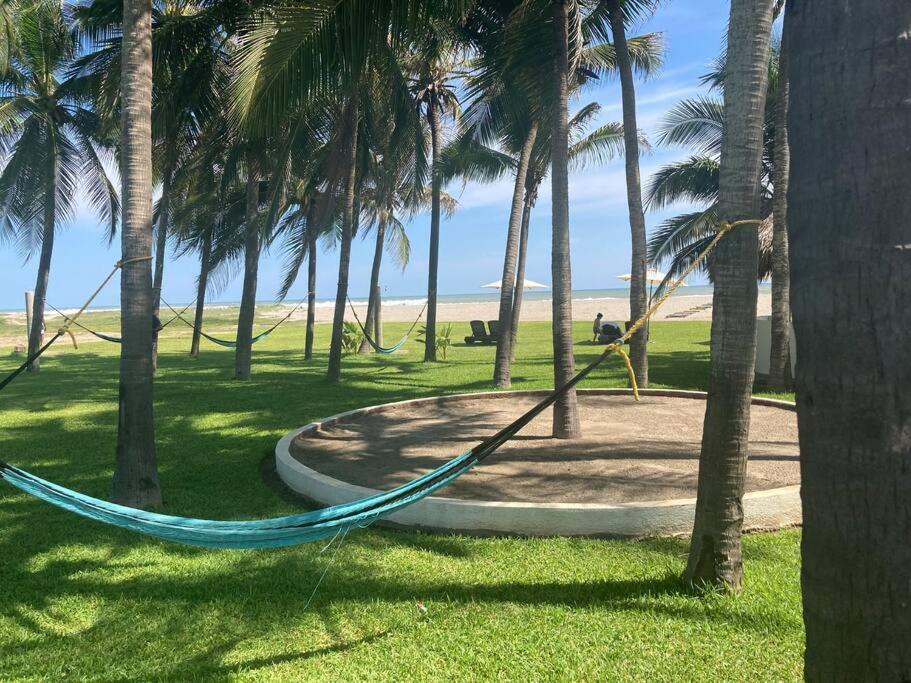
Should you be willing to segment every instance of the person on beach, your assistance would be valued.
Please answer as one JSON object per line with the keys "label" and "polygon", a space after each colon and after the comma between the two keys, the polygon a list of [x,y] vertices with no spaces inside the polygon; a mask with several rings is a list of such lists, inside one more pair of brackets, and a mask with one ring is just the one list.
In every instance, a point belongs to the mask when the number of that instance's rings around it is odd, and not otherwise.
{"label": "person on beach", "polygon": [[593,331],[594,335],[593,342],[597,342],[600,334],[601,334],[602,322],[603,314],[599,312],[596,317],[593,324]]}

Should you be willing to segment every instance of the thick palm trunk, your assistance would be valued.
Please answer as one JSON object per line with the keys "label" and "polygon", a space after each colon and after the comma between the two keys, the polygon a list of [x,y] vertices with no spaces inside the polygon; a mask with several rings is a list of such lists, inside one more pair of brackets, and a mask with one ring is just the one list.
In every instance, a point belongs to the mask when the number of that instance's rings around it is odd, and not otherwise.
{"label": "thick palm trunk", "polygon": [[205,302],[209,274],[211,266],[212,234],[213,227],[206,232],[200,251],[200,270],[198,278],[196,304],[190,354],[193,357],[198,357],[201,339],[200,331],[202,330]]}
{"label": "thick palm trunk", "polygon": [[353,95],[348,105],[346,116],[346,138],[348,145],[348,164],[343,203],[343,211],[342,232],[340,244],[339,271],[327,376],[329,382],[339,382],[341,370],[342,337],[347,296],[351,246],[354,231],[355,209],[359,107],[358,95]]}
{"label": "thick palm trunk", "polygon": [[[620,0],[609,0],[609,15],[621,84],[625,153],[626,184],[631,237],[630,320],[638,320],[648,308],[646,228],[642,199],[635,86],[625,30],[624,19]],[[648,328],[644,327],[630,339],[630,357],[639,387],[648,387],[648,367],[647,346]]]}
{"label": "thick palm trunk", "polygon": [[308,360],[312,359],[313,351],[315,324],[316,283],[317,267],[317,246],[316,231],[310,229],[313,223],[308,220],[308,278],[307,311],[304,359]]}
{"label": "thick palm trunk", "polygon": [[[552,135],[552,317],[555,386],[560,387],[569,381],[574,375],[571,263],[570,252],[568,180],[568,80],[569,76],[568,55],[568,13],[567,0],[554,0],[552,7],[554,20],[555,58],[553,78],[555,112]],[[556,438],[576,438],[582,435],[575,388],[561,396],[554,405],[552,434]]]}
{"label": "thick palm trunk", "polygon": [[527,190],[523,206],[518,258],[516,272],[516,282],[521,284],[515,288],[511,314],[510,333],[511,338],[510,347],[511,361],[515,360],[517,341],[517,334],[521,316],[521,310],[523,301],[524,289],[521,285],[525,279],[529,232],[530,217],[537,191],[536,188],[531,194]]}
{"label": "thick palm trunk", "polygon": [[517,165],[508,229],[503,271],[501,283],[499,313],[499,327],[493,379],[495,387],[508,388],[511,384],[511,368],[513,335],[512,326],[513,321],[512,312],[515,290],[522,290],[522,282],[517,280],[517,260],[520,247],[525,189],[531,156],[537,136],[537,124],[533,123],[526,135]]}
{"label": "thick palm trunk", "polygon": [[[758,230],[754,224],[736,227],[719,245],[712,260],[714,284],[710,374],[699,471],[696,514],[685,578],[691,583],[715,585],[730,591],[739,591],[742,579],[741,534],[752,384],[754,379],[758,252]],[[721,156],[719,218],[724,221],[758,218],[760,208],[759,181],[763,142],[763,116],[766,93],[773,9],[771,1],[732,0],[728,36],[727,63],[724,93],[724,119],[726,123]]]}
{"label": "thick palm trunk", "polygon": [[[380,219],[378,223],[376,237],[374,257],[371,272],[370,286],[368,300],[368,306],[364,324],[368,334],[373,334],[372,330],[375,325],[375,317],[378,304],[376,293],[378,285],[385,239],[386,223],[385,219]],[[359,353],[363,354],[369,352],[371,348],[366,339],[364,339],[359,349]]]}
{"label": "thick palm trunk", "polygon": [[794,322],[798,347],[796,379],[803,508],[802,569],[803,616],[806,627],[805,676],[807,681],[911,681],[911,384],[911,144],[911,51],[908,40],[911,23],[911,5],[905,0],[846,3],[788,3],[786,18],[791,48],[790,77],[795,97],[791,104],[792,173],[789,198]]}
{"label": "thick palm trunk", "polygon": [[432,100],[428,105],[427,116],[431,134],[432,159],[433,163],[431,178],[431,209],[430,248],[428,274],[427,320],[426,324],[424,361],[437,361],[436,346],[437,299],[438,272],[440,233],[440,202],[442,186],[442,179],[439,166],[441,154],[440,111]]}
{"label": "thick palm trunk", "polygon": [[[157,228],[157,238],[153,276],[153,316],[160,318],[161,295],[169,225],[170,201],[172,175],[170,169],[166,171],[162,186],[162,194],[159,204],[159,218]],[[159,331],[153,328],[153,368],[157,368],[158,344]]]}
{"label": "thick palm trunk", "polygon": [[[39,350],[43,343],[45,305],[54,245],[56,210],[56,170],[50,174],[46,190],[44,223],[42,238],[42,246],[39,260],[38,269],[31,314],[31,329],[29,330],[28,357],[32,356]],[[38,371],[40,367],[40,359],[36,358],[28,367],[28,371]]]}
{"label": "thick palm trunk", "polygon": [[121,347],[119,393],[118,430],[113,486],[113,501],[124,505],[145,508],[162,504],[158,479],[154,433],[152,343],[152,278],[150,261],[152,244],[152,152],[151,125],[152,67],[151,0],[125,0],[123,16],[121,99],[122,256],[124,263],[121,273]]}
{"label": "thick palm trunk", "polygon": [[259,192],[258,177],[252,154],[248,154],[247,163],[245,233],[245,264],[242,294],[236,337],[235,368],[235,379],[249,380],[251,376],[252,356],[252,336],[255,312],[259,258],[260,258],[261,240],[258,211]]}
{"label": "thick palm trunk", "polygon": [[790,269],[788,247],[788,202],[787,198],[790,170],[790,153],[787,123],[790,91],[788,73],[789,49],[788,30],[785,24],[780,45],[778,93],[775,123],[773,220],[771,318],[771,346],[768,387],[776,391],[787,391],[791,384],[790,347]]}

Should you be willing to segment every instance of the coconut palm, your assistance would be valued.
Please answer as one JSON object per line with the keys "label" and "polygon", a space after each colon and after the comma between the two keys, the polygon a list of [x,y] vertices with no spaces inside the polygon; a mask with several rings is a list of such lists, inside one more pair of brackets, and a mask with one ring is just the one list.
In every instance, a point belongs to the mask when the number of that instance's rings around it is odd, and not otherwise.
{"label": "coconut palm", "polygon": [[[724,121],[723,103],[717,98],[710,96],[686,100],[674,107],[663,122],[659,142],[696,146],[697,155],[661,168],[651,180],[647,193],[647,205],[651,208],[661,208],[679,201],[703,203],[705,208],[667,219],[655,230],[648,242],[649,260],[656,265],[667,261],[668,280],[677,277],[712,239],[716,222],[719,185],[719,159]],[[773,47],[769,63],[768,92],[764,125],[764,146],[761,179],[761,218],[766,219],[759,230],[759,279],[773,278],[773,354],[777,350],[776,369],[769,383],[780,390],[786,385],[789,372],[789,308],[787,287],[788,273],[786,210],[788,160],[786,127],[784,121],[787,104],[787,85],[781,74],[781,45]],[[722,90],[724,69],[721,64],[716,71],[704,77],[705,81]],[[775,205],[783,218],[775,221]]]}
{"label": "coconut palm", "polygon": [[[714,286],[709,385],[700,461],[696,513],[685,579],[692,584],[707,584],[731,591],[740,591],[742,576],[741,532],[751,393],[754,375],[758,253],[758,230],[754,224],[737,226],[719,245],[712,260]],[[718,212],[720,221],[755,220],[761,207],[759,182],[763,153],[763,129],[773,15],[773,3],[756,3],[749,0],[732,0],[730,14],[725,72],[724,103],[725,130],[721,148]]]}
{"label": "coconut palm", "polygon": [[442,183],[440,165],[443,142],[443,129],[448,119],[459,119],[459,104],[453,81],[453,73],[456,67],[453,44],[441,29],[427,36],[414,56],[407,61],[412,71],[411,86],[415,101],[425,117],[429,131],[431,152],[431,189],[430,194],[431,212],[428,271],[427,310],[424,338],[425,344],[424,361],[437,361],[436,327],[437,315],[437,299]]}
{"label": "coconut palm", "polygon": [[[632,244],[630,291],[630,320],[638,320],[645,312],[648,306],[647,281],[647,238],[642,196],[639,161],[640,147],[637,132],[636,100],[634,78],[634,64],[626,35],[627,23],[645,9],[640,2],[632,3],[627,0],[607,0],[608,17],[616,55],[617,69],[620,77],[625,138],[625,166],[627,195]],[[630,358],[640,388],[648,385],[647,326],[630,338]],[[657,5],[659,0],[644,4]]]}
{"label": "coconut palm", "polygon": [[[473,128],[468,128],[444,150],[441,163],[443,178],[447,181],[459,177],[466,181],[492,182],[511,174],[521,180],[518,214],[520,222],[514,245],[512,239],[507,239],[507,251],[514,248],[513,259],[506,258],[507,279],[516,283],[524,281],[530,215],[538,195],[540,185],[549,172],[551,149],[549,131],[546,126],[540,136],[536,134],[530,150],[524,150],[525,142],[521,129],[513,136],[504,136],[499,142],[499,148],[491,147],[479,142]],[[623,127],[617,123],[609,123],[590,130],[591,125],[602,110],[598,103],[589,103],[577,111],[569,121],[570,136],[569,161],[571,169],[579,170],[591,164],[602,164],[622,154],[624,142]],[[498,357],[493,378],[497,386],[509,386],[512,356],[517,336],[517,325],[522,305],[522,287],[509,287],[513,290],[505,325],[501,325],[501,338],[509,336],[508,350],[510,354],[503,362]],[[522,153],[528,153],[524,174],[522,164]],[[471,108],[465,111],[467,119],[473,112]],[[642,137],[641,144],[648,144]]]}
{"label": "coconut palm", "polygon": [[[789,3],[785,21],[791,48],[789,76],[794,94],[789,117],[793,158],[789,212],[794,321],[798,346],[797,405],[800,436],[803,518],[801,579],[806,640],[804,676],[807,681],[911,681],[911,601],[909,527],[911,516],[911,343],[911,250],[911,134],[907,99],[911,84],[911,53],[907,50],[908,4],[900,0],[885,0],[875,3]],[[845,340],[863,339],[866,353]]]}
{"label": "coconut palm", "polygon": [[[106,153],[99,143],[110,143],[109,133],[100,117],[92,109],[90,99],[74,81],[58,78],[75,54],[77,44],[58,3],[42,0],[21,6],[17,19],[17,49],[0,81],[0,152],[6,157],[0,178],[0,234],[18,241],[21,249],[28,256],[40,252],[29,339],[29,355],[34,354],[42,344],[45,303],[51,267],[56,228],[73,217],[77,195],[81,189],[98,216],[107,224],[112,239],[116,228],[119,205],[116,190],[104,170],[103,160]],[[28,369],[37,370],[40,364],[36,358]]]}
{"label": "coconut palm", "polygon": [[152,343],[153,332],[150,259],[152,254],[152,135],[151,129],[152,71],[151,0],[126,0],[124,6],[120,99],[122,131],[120,149],[123,208],[121,240],[123,264],[121,279],[121,349],[117,447],[113,483],[113,499],[119,503],[135,507],[160,506],[161,498],[157,472],[152,395],[153,387]]}
{"label": "coconut palm", "polygon": [[21,10],[19,8],[19,0],[0,0],[0,76],[4,75],[12,60],[13,54],[16,48],[17,37],[16,39],[17,23],[16,18]]}
{"label": "coconut palm", "polygon": [[[790,149],[787,123],[790,95],[789,78],[787,73],[790,47],[786,23],[780,41],[777,91],[775,95],[775,130],[773,156],[774,161],[773,180],[775,190],[773,196],[773,230],[771,256],[772,303],[771,320],[771,346],[768,385],[773,391],[784,391],[791,387],[790,343],[790,264],[788,248],[787,201],[790,170]],[[780,12],[784,5],[784,0],[780,0],[775,11]]]}

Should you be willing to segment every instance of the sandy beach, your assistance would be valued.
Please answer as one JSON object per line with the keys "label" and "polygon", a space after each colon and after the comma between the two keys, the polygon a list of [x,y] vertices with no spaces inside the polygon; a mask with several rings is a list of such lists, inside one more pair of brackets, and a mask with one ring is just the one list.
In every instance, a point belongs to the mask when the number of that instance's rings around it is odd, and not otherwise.
{"label": "sandy beach", "polygon": [[[670,297],[655,316],[654,320],[678,319],[687,320],[711,320],[711,295],[680,295]],[[598,312],[603,313],[607,320],[624,321],[630,316],[628,300],[620,298],[579,298],[573,300],[573,316],[575,320],[593,320]],[[438,307],[438,320],[445,322],[462,322],[474,319],[489,320],[498,318],[498,301],[482,301],[471,303],[440,303]],[[383,322],[412,322],[424,304],[420,301],[399,302],[383,305]],[[522,307],[521,321],[551,321],[551,300],[526,300]],[[758,302],[758,315],[771,315],[771,296],[769,291],[760,291]],[[333,310],[331,306],[320,305],[316,309],[316,322],[331,322]],[[272,316],[281,316],[285,314],[280,306],[263,313]],[[306,319],[306,309],[301,307],[291,319]],[[357,303],[355,307],[362,320],[367,307]],[[346,318],[353,319],[349,307],[346,311]],[[685,312],[689,313],[684,317],[679,317]]]}

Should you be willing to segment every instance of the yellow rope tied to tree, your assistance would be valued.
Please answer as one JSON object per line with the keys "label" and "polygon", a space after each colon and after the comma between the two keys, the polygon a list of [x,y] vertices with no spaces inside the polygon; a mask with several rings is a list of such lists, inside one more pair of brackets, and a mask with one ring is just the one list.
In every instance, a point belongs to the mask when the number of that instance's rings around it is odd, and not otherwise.
{"label": "yellow rope tied to tree", "polygon": [[642,316],[632,324],[620,338],[606,347],[603,356],[615,353],[621,356],[626,366],[630,384],[636,401],[640,400],[635,372],[630,359],[623,346],[635,334],[639,331],[692,272],[708,257],[725,235],[735,228],[744,225],[760,225],[764,221],[756,219],[745,219],[732,222],[720,222],[715,236],[702,252],[689,265],[675,281],[668,286],[661,296],[656,299]]}
{"label": "yellow rope tied to tree", "polygon": [[118,261],[112,270],[104,280],[76,313],[71,317],[64,317],[64,324],[57,330],[60,336],[67,335],[71,338],[74,348],[78,349],[76,339],[70,328],[81,315],[82,315],[117,272],[125,265],[132,263],[152,260],[152,255],[148,256],[138,257]]}

